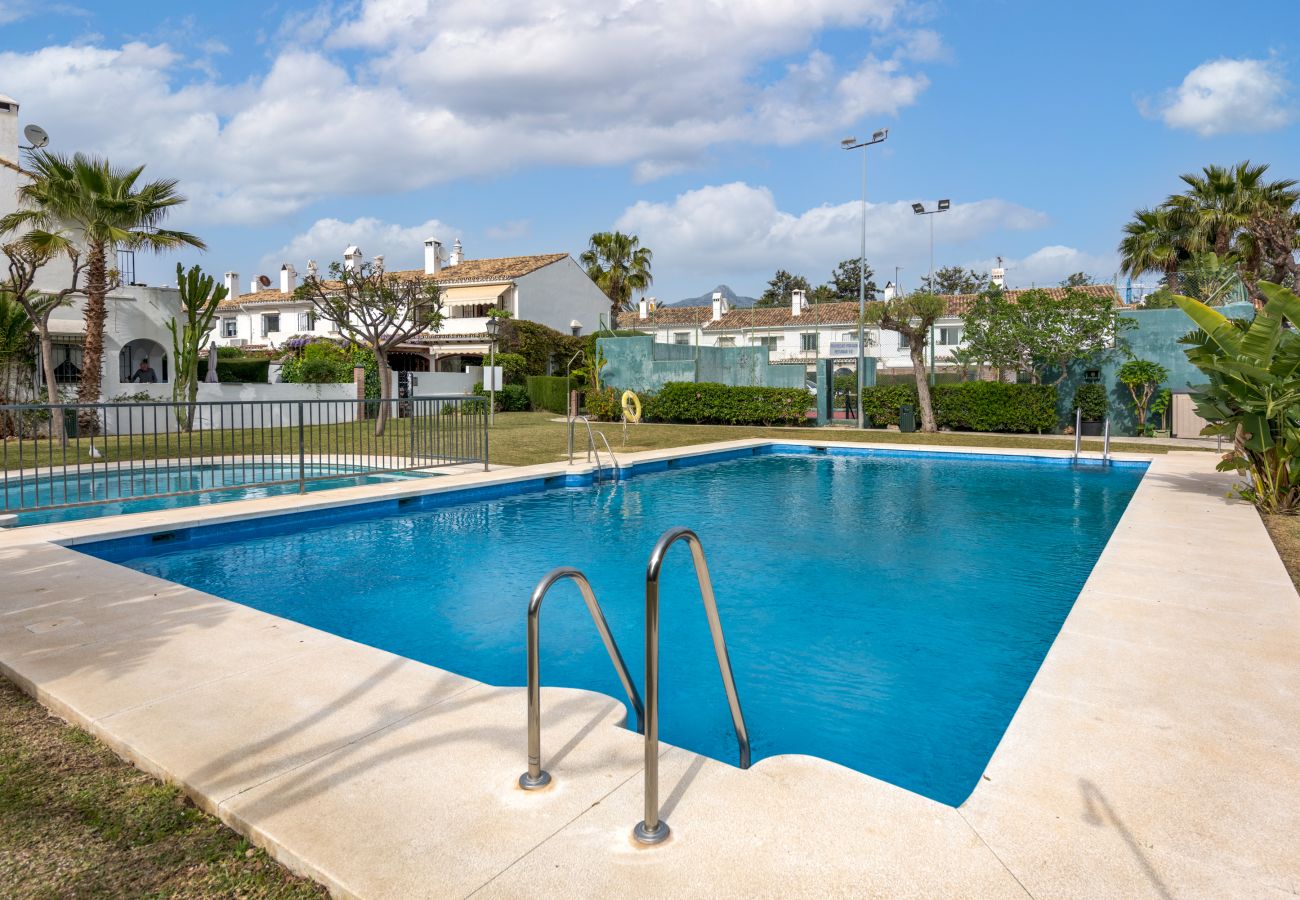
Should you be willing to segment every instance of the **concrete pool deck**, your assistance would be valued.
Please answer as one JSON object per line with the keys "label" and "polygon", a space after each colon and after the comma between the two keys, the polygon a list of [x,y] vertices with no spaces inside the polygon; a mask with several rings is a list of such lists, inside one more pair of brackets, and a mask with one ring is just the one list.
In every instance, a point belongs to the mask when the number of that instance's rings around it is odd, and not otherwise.
{"label": "concrete pool deck", "polygon": [[[1223,496],[1233,479],[1213,472],[1212,453],[1156,456],[970,799],[955,809],[825,761],[793,755],[764,759],[748,771],[663,745],[660,796],[674,836],[660,848],[637,848],[628,835],[641,816],[641,738],[614,725],[623,711],[613,699],[580,691],[543,689],[543,759],[556,784],[528,794],[514,784],[525,764],[524,689],[493,687],[71,551],[64,544],[565,471],[554,465],[331,491],[0,532],[0,669],[56,713],[94,733],[139,767],[180,784],[204,807],[269,849],[276,857],[345,896],[927,896],[1293,896],[1300,883],[1300,601],[1253,508]],[[833,443],[742,441],[627,456],[628,463],[764,443]],[[1063,455],[997,449],[999,455]]]}

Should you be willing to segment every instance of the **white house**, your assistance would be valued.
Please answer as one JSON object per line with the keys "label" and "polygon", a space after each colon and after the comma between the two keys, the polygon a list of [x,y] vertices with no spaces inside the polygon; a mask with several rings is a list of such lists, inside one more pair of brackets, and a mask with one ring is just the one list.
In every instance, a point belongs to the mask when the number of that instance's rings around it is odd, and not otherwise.
{"label": "white house", "polygon": [[[541,323],[561,332],[580,334],[597,327],[609,308],[609,300],[568,253],[465,260],[460,240],[456,241],[449,259],[436,238],[425,240],[425,268],[395,272],[404,277],[425,277],[439,285],[444,318],[440,330],[415,337],[394,360],[395,366],[418,371],[460,372],[467,365],[478,364],[490,349],[486,326],[490,309],[508,312],[512,318]],[[336,324],[316,316],[311,303],[293,298],[299,277],[292,263],[282,264],[277,285],[264,276],[252,280],[246,293],[238,294],[238,273],[226,273],[225,280],[232,296],[220,305],[212,339],[221,345],[278,347],[291,337],[305,335],[340,336]],[[344,266],[358,265],[364,257],[355,245],[344,252]]]}
{"label": "white house", "polygon": [[[180,311],[179,291],[174,286],[150,286],[134,284],[134,257],[130,251],[120,251],[115,262],[123,284],[111,291],[107,299],[108,314],[105,327],[102,384],[103,397],[110,398],[135,391],[129,382],[141,359],[148,359],[160,382],[171,382],[171,337],[167,325]],[[81,379],[85,333],[83,317],[85,297],[74,297],[70,304],[54,311],[50,320],[54,346],[56,378],[72,392]],[[0,217],[18,209],[18,187],[31,176],[22,168],[19,150],[19,103],[0,93]],[[72,268],[64,256],[52,260],[40,271],[35,287],[53,291],[69,286]],[[0,277],[7,275],[8,258],[0,251]],[[0,244],[16,236],[0,236]],[[41,378],[41,368],[38,362],[36,377]]]}
{"label": "white house", "polygon": [[[758,308],[732,308],[720,293],[714,294],[711,306],[655,307],[651,297],[641,301],[636,311],[620,313],[617,327],[652,333],[658,343],[711,346],[767,346],[770,362],[807,366],[819,359],[834,359],[839,372],[852,372],[856,366],[859,307],[858,302],[809,303],[803,290],[794,290],[788,306]],[[925,358],[928,363],[933,353],[937,370],[952,366],[951,352],[964,346],[962,315],[978,297],[973,295],[941,295],[947,306],[945,314],[936,321],[933,345],[927,345]],[[865,355],[876,359],[878,374],[911,374],[912,364],[907,339],[896,332],[869,326],[864,329],[867,346]],[[1080,290],[1112,298],[1117,306],[1121,303],[1118,292],[1111,285],[1090,285]],[[1065,288],[1047,288],[1049,295],[1064,296]],[[1005,294],[1012,301],[1025,291],[1009,290]]]}

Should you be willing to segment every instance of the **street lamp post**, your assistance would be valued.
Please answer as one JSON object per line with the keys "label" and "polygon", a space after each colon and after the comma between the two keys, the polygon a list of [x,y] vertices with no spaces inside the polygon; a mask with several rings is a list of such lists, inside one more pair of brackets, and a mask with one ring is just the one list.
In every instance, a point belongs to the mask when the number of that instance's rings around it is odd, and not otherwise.
{"label": "street lamp post", "polygon": [[865,148],[882,142],[888,137],[888,128],[874,131],[870,140],[859,143],[855,137],[847,137],[841,141],[842,148],[846,150],[862,149],[862,195],[861,206],[862,212],[859,284],[858,350],[856,367],[857,373],[857,409],[858,429],[867,428],[863,404],[865,355],[865,299],[867,180],[867,156]]}
{"label": "street lamp post", "polygon": [[[926,210],[922,203],[914,203],[912,207],[915,214],[926,216],[930,216],[950,210],[950,199],[943,199],[939,201],[935,210]],[[930,217],[930,254],[929,277],[929,291],[935,294],[934,273],[934,219]],[[936,353],[934,325],[932,321],[930,332],[930,365],[929,382],[932,387],[935,383],[935,361]]]}
{"label": "street lamp post", "polygon": [[494,422],[495,368],[495,348],[501,327],[499,319],[494,316],[489,316],[485,326],[489,339],[489,364],[486,379],[488,383],[489,400],[488,417],[488,423],[490,427]]}

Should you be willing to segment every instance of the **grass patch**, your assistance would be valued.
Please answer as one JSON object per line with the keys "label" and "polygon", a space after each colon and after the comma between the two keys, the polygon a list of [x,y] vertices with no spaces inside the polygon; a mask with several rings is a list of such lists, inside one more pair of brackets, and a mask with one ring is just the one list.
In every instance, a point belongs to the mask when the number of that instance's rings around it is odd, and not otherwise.
{"label": "grass patch", "polygon": [[[910,445],[921,444],[951,446],[1071,450],[1073,446],[1073,437],[1025,435],[990,435],[955,432],[924,434],[872,429],[693,425],[642,424],[627,426],[625,443],[623,426],[618,423],[593,423],[593,429],[604,432],[616,454],[749,438],[798,439]],[[552,462],[567,456],[566,424],[550,413],[497,413],[490,437],[490,456],[493,464],[522,465]],[[1168,452],[1169,446],[1158,443],[1144,444],[1127,443],[1111,445],[1114,451],[1161,454]],[[575,436],[575,452],[585,459],[586,429],[579,422]],[[1084,439],[1082,449],[1098,452],[1102,451],[1102,441]],[[603,453],[604,444],[596,440]]]}
{"label": "grass patch", "polygon": [[1270,536],[1296,588],[1300,591],[1300,516],[1263,515],[1262,518]]}
{"label": "grass patch", "polygon": [[261,850],[198,809],[176,787],[159,782],[127,764],[91,736],[56,719],[7,680],[0,678],[0,897],[71,897],[98,896],[307,898],[327,896],[323,888],[288,872]]}

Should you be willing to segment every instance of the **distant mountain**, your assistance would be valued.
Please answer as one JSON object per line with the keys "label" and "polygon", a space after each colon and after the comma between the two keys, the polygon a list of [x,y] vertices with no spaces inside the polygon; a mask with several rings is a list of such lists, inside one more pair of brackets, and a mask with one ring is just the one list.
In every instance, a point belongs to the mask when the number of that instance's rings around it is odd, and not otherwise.
{"label": "distant mountain", "polygon": [[721,292],[732,308],[738,307],[745,308],[753,306],[757,299],[751,297],[738,295],[728,286],[723,283],[701,295],[661,305],[668,307],[703,306],[711,304],[713,292]]}

